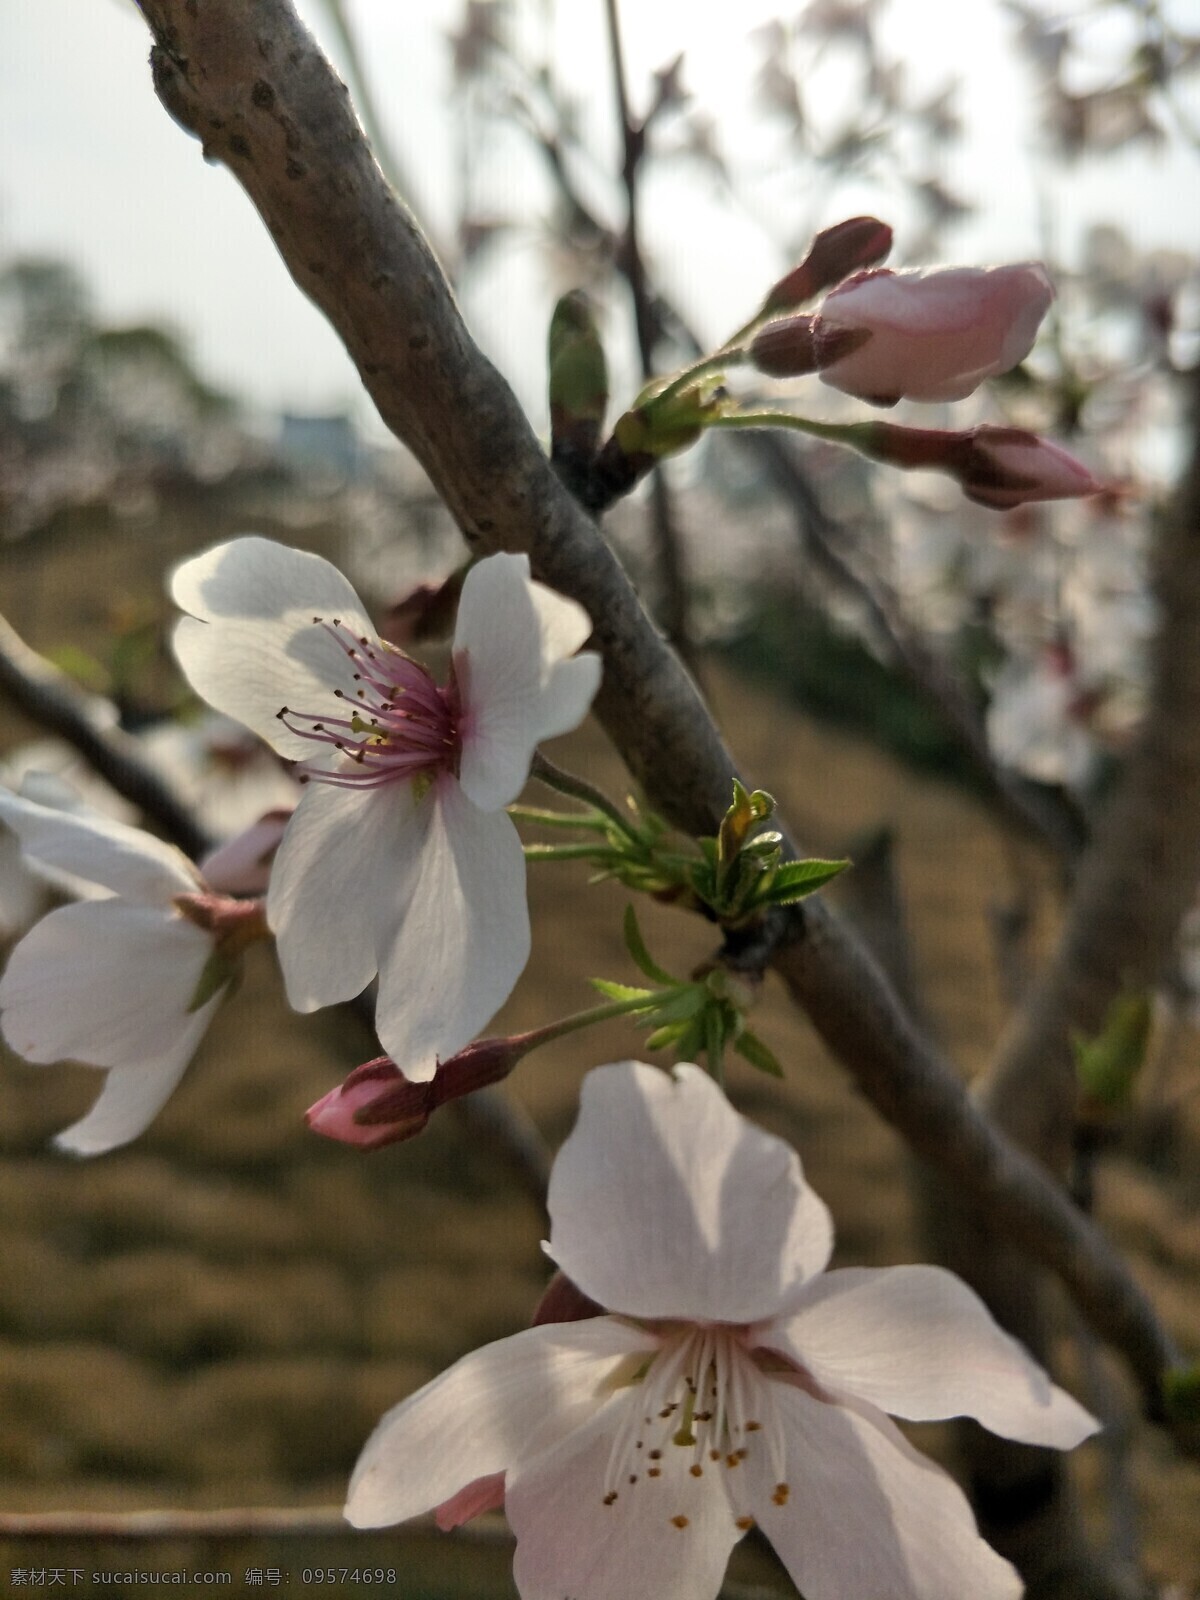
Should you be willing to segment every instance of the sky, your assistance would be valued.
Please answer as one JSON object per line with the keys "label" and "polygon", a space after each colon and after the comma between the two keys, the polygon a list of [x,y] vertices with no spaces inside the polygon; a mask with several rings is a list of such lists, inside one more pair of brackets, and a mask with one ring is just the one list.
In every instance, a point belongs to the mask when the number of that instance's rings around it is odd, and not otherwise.
{"label": "sky", "polygon": [[[162,320],[185,333],[203,376],[266,409],[366,411],[358,380],[332,331],[292,284],[249,203],[225,169],[204,164],[197,144],[167,118],[150,88],[147,31],[131,0],[0,0],[0,257],[32,253],[66,256],[82,269],[104,320]],[[1141,245],[1196,249],[1200,242],[1200,156],[1186,150],[1163,162],[1137,157],[1095,162],[1034,184],[1036,136],[1020,70],[1008,44],[1012,26],[997,0],[890,0],[881,26],[883,42],[904,55],[912,84],[932,88],[953,70],[966,79],[958,104],[973,131],[964,152],[947,156],[944,179],[981,200],[980,215],[953,233],[947,254],[960,261],[1019,259],[1041,253],[1048,218],[1054,249],[1070,262],[1090,221],[1119,218]],[[461,0],[347,0],[386,128],[413,180],[413,207],[441,231],[455,215],[461,170],[445,37],[458,19]],[[788,265],[772,232],[770,183],[734,227],[710,179],[647,188],[647,248],[669,293],[715,342],[750,313],[771,280]],[[744,34],[780,11],[780,0],[663,0],[632,5],[623,9],[631,94],[643,103],[653,70],[684,49],[687,85],[715,121],[724,148],[742,154],[759,137],[745,105],[751,60]],[[538,230],[530,226],[497,252],[496,267],[463,297],[473,330],[535,414],[539,410],[544,327],[561,288]],[[559,79],[580,96],[599,201],[614,204],[602,176],[616,149],[604,47],[602,0],[523,0],[533,18],[552,14]],[[536,207],[541,191],[515,140],[495,144],[490,175],[497,190]],[[844,191],[811,197],[813,226],[868,208],[888,216],[880,200]],[[321,0],[298,0],[298,8],[336,61],[339,53]]]}

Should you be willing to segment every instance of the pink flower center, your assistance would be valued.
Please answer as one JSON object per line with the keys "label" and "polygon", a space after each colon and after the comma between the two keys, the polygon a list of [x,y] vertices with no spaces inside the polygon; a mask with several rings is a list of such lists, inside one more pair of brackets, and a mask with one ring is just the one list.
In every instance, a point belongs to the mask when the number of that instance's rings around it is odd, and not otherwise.
{"label": "pink flower center", "polygon": [[449,684],[440,688],[426,669],[389,644],[354,635],[338,618],[329,623],[316,616],[313,620],[333,638],[353,666],[354,691],[332,691],[345,708],[345,716],[332,716],[283,708],[276,714],[290,731],[319,745],[328,746],[347,759],[330,770],[327,757],[316,756],[297,765],[301,781],[313,780],[348,787],[371,788],[457,770],[462,746],[462,709],[458,682],[452,665]]}

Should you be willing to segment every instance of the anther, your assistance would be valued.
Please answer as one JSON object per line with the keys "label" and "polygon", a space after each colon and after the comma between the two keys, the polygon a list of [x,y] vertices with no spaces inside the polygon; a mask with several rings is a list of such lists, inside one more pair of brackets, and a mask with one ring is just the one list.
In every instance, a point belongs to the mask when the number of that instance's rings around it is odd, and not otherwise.
{"label": "anther", "polygon": [[785,1505],[789,1499],[790,1491],[789,1486],[785,1483],[780,1483],[776,1487],[772,1496],[772,1500],[774,1504],[781,1507]]}
{"label": "anther", "polygon": [[611,1506],[618,1498],[617,1492],[614,1490],[605,1495],[602,1503],[606,1506]]}
{"label": "anther", "polygon": [[675,1516],[670,1519],[673,1526],[681,1530],[685,1528],[689,1525],[689,1519],[684,1515],[680,1514]]}

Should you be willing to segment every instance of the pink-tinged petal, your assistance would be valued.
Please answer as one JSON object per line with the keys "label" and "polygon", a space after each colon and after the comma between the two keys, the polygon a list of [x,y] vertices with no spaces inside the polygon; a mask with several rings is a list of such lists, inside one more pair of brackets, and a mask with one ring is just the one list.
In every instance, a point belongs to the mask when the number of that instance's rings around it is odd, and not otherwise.
{"label": "pink-tinged petal", "polygon": [[172,1048],[157,1060],[110,1069],[104,1087],[89,1113],[55,1138],[56,1148],[81,1156],[98,1155],[128,1143],[148,1127],[181,1080],[222,997],[218,995],[188,1017]]}
{"label": "pink-tinged petal", "polygon": [[902,1266],[889,1269],[849,1269],[830,1272],[808,1286],[787,1319],[764,1333],[764,1341],[798,1360],[828,1391],[854,1396],[896,1416],[918,1421],[969,1415],[1002,1437],[1069,1450],[1098,1430],[1099,1423],[1053,1382],[1022,1346],[999,1327],[979,1297],[955,1275],[935,1266]]}
{"label": "pink-tinged petal", "polygon": [[345,1514],[354,1527],[388,1526],[441,1505],[477,1479],[512,1468],[538,1440],[547,1448],[563,1429],[608,1401],[608,1382],[630,1356],[656,1348],[655,1339],[610,1317],[526,1330],[470,1354],[384,1416],[363,1451],[352,1475]]}
{"label": "pink-tinged petal", "polygon": [[652,1596],[654,1600],[716,1600],[732,1547],[741,1537],[719,1470],[691,1476],[692,1451],[684,1449],[665,1450],[657,1478],[644,1471],[623,1476],[613,1499],[606,1480],[614,1440],[628,1407],[638,1405],[637,1389],[612,1400],[606,1409],[544,1451],[509,1470],[504,1508],[517,1539],[513,1577],[523,1600],[625,1600]]}
{"label": "pink-tinged petal", "polygon": [[62,907],[41,920],[12,953],[0,984],[0,1029],[11,1049],[31,1061],[44,1064],[69,1059],[103,1067],[152,1065],[171,1055],[191,1020],[188,1008],[213,945],[207,934],[174,913],[107,899]]}
{"label": "pink-tinged petal", "polygon": [[202,884],[198,872],[180,850],[136,828],[87,812],[66,813],[19,797],[0,787],[0,821],[14,832],[25,855],[54,874],[81,879],[146,905],[165,906],[180,892],[193,892]]}
{"label": "pink-tinged petal", "polygon": [[439,1530],[446,1532],[464,1524],[487,1512],[503,1509],[505,1494],[505,1473],[497,1472],[475,1480],[435,1509],[435,1519]]}
{"label": "pink-tinged petal", "polygon": [[368,791],[310,782],[287,827],[272,868],[267,899],[268,921],[277,938],[278,955],[290,1004],[302,1013],[354,997],[367,987],[379,969],[380,928],[404,913],[433,808],[429,802],[417,805],[411,784],[399,783]]}
{"label": "pink-tinged petal", "polygon": [[1054,292],[1042,265],[1029,262],[986,269],[964,268],[923,272],[868,271],[847,280],[827,296],[819,310],[815,337],[833,340],[851,330],[871,335],[848,354],[823,366],[822,381],[844,392],[885,404],[903,397],[926,402],[964,399],[987,377],[1010,370],[1028,354]]}
{"label": "pink-tinged petal", "polygon": [[833,1242],[829,1210],[804,1182],[798,1156],[782,1141],[758,1129],[736,1113],[712,1080],[695,1066],[679,1066],[672,1077],[641,1063],[628,1062],[593,1070],[584,1081],[578,1123],[559,1154],[551,1176],[548,1205],[552,1223],[548,1253],[581,1291],[610,1310],[640,1317],[747,1323],[774,1316],[792,1299],[801,1283],[823,1270]]}
{"label": "pink-tinged petal", "polygon": [[966,1497],[941,1469],[914,1450],[882,1413],[820,1402],[797,1388],[774,1382],[771,1386],[786,1437],[785,1492],[774,1481],[765,1456],[753,1456],[744,1464],[752,1487],[751,1504],[759,1524],[807,1600],[984,1600],[1019,1600],[1024,1588],[1016,1572],[979,1537]]}
{"label": "pink-tinged petal", "polygon": [[393,897],[394,911],[379,920],[379,990],[375,1026],[383,1048],[411,1079],[422,1082],[433,1076],[437,1058],[448,1059],[484,1027],[507,998],[528,961],[531,940],[526,895],[525,861],[519,837],[506,813],[477,810],[453,778],[440,779],[421,804],[430,816],[422,844],[405,884],[405,904]]}
{"label": "pink-tinged petal", "polygon": [[600,660],[592,655],[569,659],[589,635],[592,626],[581,606],[530,580],[527,557],[497,554],[473,567],[465,579],[454,642],[455,660],[464,704],[463,743],[459,777],[465,791],[480,808],[493,811],[513,801],[525,782],[536,743],[574,728],[583,718],[599,683]]}
{"label": "pink-tinged petal", "polygon": [[353,666],[334,636],[313,619],[338,620],[354,635],[376,639],[361,602],[349,582],[326,560],[258,537],[244,537],[218,546],[176,568],[171,585],[174,601],[189,614],[176,626],[174,649],[189,683],[211,706],[253,730],[284,757],[310,759],[320,747],[286,729],[277,714],[284,705],[303,715],[337,714],[334,688],[354,694]]}
{"label": "pink-tinged petal", "polygon": [[294,809],[271,811],[203,858],[199,865],[205,882],[214,890],[229,895],[263,894],[268,887],[271,865]]}

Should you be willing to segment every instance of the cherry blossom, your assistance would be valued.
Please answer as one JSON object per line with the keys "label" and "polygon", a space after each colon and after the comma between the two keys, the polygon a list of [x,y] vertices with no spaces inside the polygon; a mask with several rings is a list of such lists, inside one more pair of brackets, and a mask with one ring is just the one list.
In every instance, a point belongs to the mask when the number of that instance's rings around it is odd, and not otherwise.
{"label": "cherry blossom", "polygon": [[360,1528],[391,1524],[437,1507],[446,1526],[496,1502],[501,1472],[506,1513],[517,1538],[514,1573],[523,1600],[622,1600],[645,1593],[659,1600],[713,1600],[732,1546],[757,1523],[808,1600],[884,1595],[894,1600],[1007,1600],[1023,1592],[1016,1572],[979,1538],[966,1499],[949,1477],[910,1446],[885,1413],[912,1420],[970,1415],[1003,1437],[1068,1449],[1095,1431],[1097,1423],[1004,1334],[968,1286],[943,1269],[919,1266],[828,1271],[832,1222],[789,1147],[739,1117],[705,1073],[685,1064],[670,1077],[638,1062],[594,1070],[585,1081],[579,1120],[551,1173],[549,1253],[566,1277],[608,1314],[533,1327],[467,1356],[383,1418],[352,1475],[346,1514]]}
{"label": "cherry blossom", "polygon": [[[11,1048],[34,1064],[70,1059],[109,1070],[105,1085],[90,1113],[55,1138],[60,1149],[91,1156],[129,1142],[149,1125],[179,1082],[221,1000],[225,985],[211,964],[217,952],[218,932],[196,920],[195,907],[220,904],[190,861],[177,849],[136,828],[92,814],[67,813],[18,797],[0,787],[0,820],[14,833],[24,856],[59,881],[83,880],[90,898],[50,911],[13,950],[0,983],[0,1030]],[[254,909],[225,903],[235,920],[253,916]],[[206,975],[217,978],[212,994],[201,991]]]}
{"label": "cherry blossom", "polygon": [[579,651],[592,628],[583,608],[531,580],[525,556],[496,555],[479,562],[463,583],[448,683],[440,687],[426,669],[377,637],[350,583],[327,560],[249,536],[214,548],[176,570],[172,594],[187,615],[175,630],[176,653],[191,684],[211,705],[254,730],[309,780],[271,868],[268,909],[290,1002],[302,1012],[354,997],[379,974],[376,1026],[383,1048],[416,1081],[426,1080],[486,1023],[508,996],[528,957],[530,940],[522,846],[504,807],[518,797],[537,743],[578,726],[599,686],[599,658]]}
{"label": "cherry blossom", "polygon": [[855,332],[869,336],[848,354],[830,362],[819,361],[821,381],[844,392],[884,405],[903,397],[924,402],[959,400],[970,394],[988,377],[1010,370],[1030,352],[1040,323],[1054,296],[1050,282],[1041,264],[1028,262],[989,268],[961,268],[904,272],[876,269],[854,275],[828,294],[819,308],[812,331],[818,345],[827,340],[836,354],[838,341]]}

